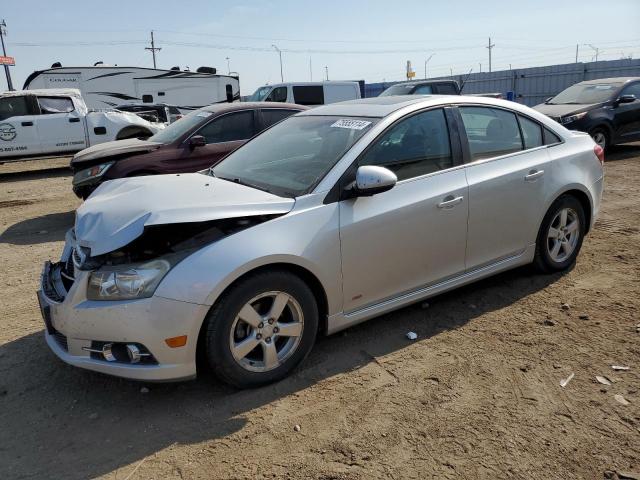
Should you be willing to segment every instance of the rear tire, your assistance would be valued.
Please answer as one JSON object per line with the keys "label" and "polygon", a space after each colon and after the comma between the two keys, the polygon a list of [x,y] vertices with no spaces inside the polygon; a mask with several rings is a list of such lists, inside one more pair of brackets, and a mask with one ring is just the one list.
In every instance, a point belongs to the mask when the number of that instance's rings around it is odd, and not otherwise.
{"label": "rear tire", "polygon": [[552,273],[566,270],[573,265],[581,248],[586,228],[586,222],[584,210],[581,203],[572,195],[563,195],[556,199],[547,212],[540,227],[537,239],[534,266],[540,271],[546,273]]}
{"label": "rear tire", "polygon": [[285,377],[306,358],[313,346],[318,328],[318,307],[311,289],[298,277],[286,271],[275,270],[253,274],[242,280],[222,296],[207,317],[205,325],[205,357],[217,377],[227,383],[239,388],[252,388],[278,381]]}

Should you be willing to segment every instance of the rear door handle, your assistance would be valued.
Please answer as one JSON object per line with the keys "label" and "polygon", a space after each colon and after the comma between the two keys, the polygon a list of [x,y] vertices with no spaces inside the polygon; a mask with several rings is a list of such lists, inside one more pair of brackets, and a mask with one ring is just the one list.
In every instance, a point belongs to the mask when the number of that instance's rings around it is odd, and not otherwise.
{"label": "rear door handle", "polygon": [[74,117],[73,118],[69,118],[69,122],[72,123],[76,123],[80,122],[80,118]]}
{"label": "rear door handle", "polygon": [[544,170],[531,170],[525,177],[525,181],[530,182],[534,181],[544,175]]}
{"label": "rear door handle", "polygon": [[26,127],[31,126],[33,126],[33,122],[31,121],[24,121],[20,123],[22,124],[21,125]]}
{"label": "rear door handle", "polygon": [[452,195],[448,195],[448,196],[444,198],[442,202],[438,203],[437,207],[443,209],[447,208],[450,208],[462,202],[464,197],[462,196],[455,197]]}

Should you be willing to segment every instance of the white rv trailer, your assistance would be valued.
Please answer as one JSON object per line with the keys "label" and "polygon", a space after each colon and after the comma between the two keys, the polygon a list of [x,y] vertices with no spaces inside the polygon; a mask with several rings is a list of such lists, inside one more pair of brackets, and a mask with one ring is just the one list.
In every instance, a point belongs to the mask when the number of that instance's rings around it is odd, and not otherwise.
{"label": "white rv trailer", "polygon": [[91,67],[56,67],[33,72],[26,80],[23,89],[62,88],[79,88],[89,108],[96,109],[111,108],[121,104],[144,103],[165,103],[174,105],[182,111],[194,110],[207,105],[239,100],[239,76],[219,75],[214,68],[202,67],[195,71],[167,70],[136,67],[103,66]]}

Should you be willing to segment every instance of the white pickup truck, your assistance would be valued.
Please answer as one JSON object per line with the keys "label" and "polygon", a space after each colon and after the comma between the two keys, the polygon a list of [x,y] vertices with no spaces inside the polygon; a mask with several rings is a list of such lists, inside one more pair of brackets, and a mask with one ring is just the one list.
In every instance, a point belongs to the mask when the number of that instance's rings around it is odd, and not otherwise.
{"label": "white pickup truck", "polygon": [[78,151],[98,143],[129,138],[146,138],[157,132],[163,125],[146,121],[134,113],[114,110],[91,111],[87,107],[78,89],[44,89],[40,90],[10,91],[0,93],[0,158],[37,155],[55,154]]}

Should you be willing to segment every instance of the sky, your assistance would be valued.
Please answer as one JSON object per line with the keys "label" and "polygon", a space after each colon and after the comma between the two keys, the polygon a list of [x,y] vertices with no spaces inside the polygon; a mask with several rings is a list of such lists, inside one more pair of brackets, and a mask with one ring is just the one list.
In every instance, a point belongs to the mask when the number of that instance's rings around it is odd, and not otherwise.
{"label": "sky", "polygon": [[[230,70],[239,74],[242,95],[251,94],[258,86],[281,81],[279,56],[273,45],[282,51],[284,81],[319,81],[327,76],[332,80],[396,81],[405,79],[406,63],[410,60],[418,78],[424,78],[426,60],[428,77],[488,70],[488,42],[491,35],[493,70],[574,62],[578,44],[580,61],[593,61],[597,49],[601,61],[640,56],[640,0],[512,0],[451,0],[447,1],[407,0],[397,2],[372,0],[274,1],[196,1],[138,0],[28,1],[2,0],[0,15],[7,22],[6,53],[16,58],[16,66],[10,68],[14,87],[21,88],[26,77],[34,70],[46,68],[58,60],[64,66],[91,66],[97,61],[122,66],[153,67],[151,52],[144,50],[149,44],[151,29],[155,32],[158,68],[213,66],[222,74]],[[0,90],[7,85],[0,69]]]}

